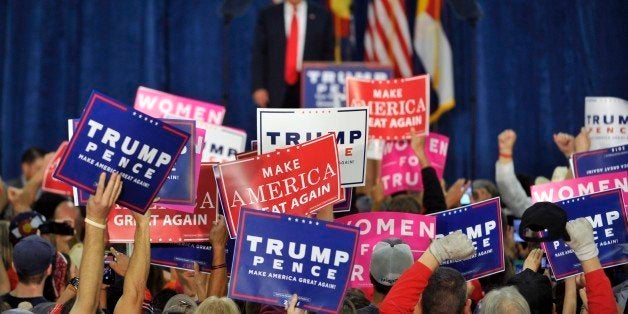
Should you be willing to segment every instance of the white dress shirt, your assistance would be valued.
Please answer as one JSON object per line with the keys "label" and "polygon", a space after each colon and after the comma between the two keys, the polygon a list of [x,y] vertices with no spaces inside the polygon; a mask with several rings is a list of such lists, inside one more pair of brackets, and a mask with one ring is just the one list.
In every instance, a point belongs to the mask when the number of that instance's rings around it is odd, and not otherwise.
{"label": "white dress shirt", "polygon": [[[300,72],[302,68],[303,55],[305,39],[306,30],[307,6],[307,1],[302,1],[296,5],[297,10],[298,28],[299,32],[298,37],[297,62],[296,67],[298,72]],[[284,1],[284,19],[285,23],[286,45],[289,37],[292,19],[294,5],[290,4],[288,1]]]}

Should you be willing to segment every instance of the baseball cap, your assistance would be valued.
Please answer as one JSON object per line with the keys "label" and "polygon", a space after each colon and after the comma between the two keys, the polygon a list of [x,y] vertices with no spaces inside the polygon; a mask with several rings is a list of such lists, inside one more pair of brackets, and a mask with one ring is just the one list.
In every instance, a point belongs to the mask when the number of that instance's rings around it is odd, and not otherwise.
{"label": "baseball cap", "polygon": [[567,215],[562,208],[555,204],[550,202],[537,202],[525,210],[522,217],[518,232],[522,239],[529,242],[544,242],[557,240],[562,238],[567,241],[571,239],[566,231]]}
{"label": "baseball cap", "polygon": [[166,304],[162,313],[165,314],[176,314],[193,313],[198,307],[195,301],[190,297],[184,294],[177,294],[169,299],[169,300]]}
{"label": "baseball cap", "polygon": [[411,250],[408,244],[397,238],[391,238],[378,242],[375,246],[371,257],[370,274],[378,283],[387,286],[392,286],[406,269],[408,269],[413,263],[413,258]]}
{"label": "baseball cap", "polygon": [[36,234],[40,226],[46,222],[46,218],[42,215],[35,211],[30,211],[28,212],[20,213],[11,220],[9,227],[10,232],[9,239],[10,237],[10,242],[14,245],[23,238],[31,235]]}
{"label": "baseball cap", "polygon": [[56,251],[51,243],[37,235],[31,235],[18,242],[13,251],[13,261],[18,275],[26,276],[30,276],[44,273],[48,266],[54,262],[56,255]]}

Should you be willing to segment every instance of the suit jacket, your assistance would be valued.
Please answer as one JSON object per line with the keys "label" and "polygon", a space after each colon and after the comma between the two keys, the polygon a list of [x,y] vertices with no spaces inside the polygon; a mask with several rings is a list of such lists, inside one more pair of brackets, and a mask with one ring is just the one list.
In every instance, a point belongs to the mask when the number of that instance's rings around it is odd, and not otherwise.
{"label": "suit jacket", "polygon": [[[252,91],[263,88],[269,92],[269,102],[268,107],[282,107],[286,86],[284,78],[285,54],[287,40],[285,35],[284,4],[276,4],[259,12],[252,54],[251,70],[252,74]],[[334,33],[332,15],[325,9],[308,1],[307,12],[306,32],[303,53],[303,61],[332,61],[334,54]]]}

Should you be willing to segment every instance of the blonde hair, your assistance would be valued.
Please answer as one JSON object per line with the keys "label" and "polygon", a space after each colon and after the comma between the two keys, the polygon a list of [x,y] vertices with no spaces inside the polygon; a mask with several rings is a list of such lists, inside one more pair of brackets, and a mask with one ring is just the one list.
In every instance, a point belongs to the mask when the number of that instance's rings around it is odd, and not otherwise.
{"label": "blonde hair", "polygon": [[219,298],[212,296],[203,301],[199,306],[195,312],[195,314],[239,314],[240,310],[233,300],[226,297]]}

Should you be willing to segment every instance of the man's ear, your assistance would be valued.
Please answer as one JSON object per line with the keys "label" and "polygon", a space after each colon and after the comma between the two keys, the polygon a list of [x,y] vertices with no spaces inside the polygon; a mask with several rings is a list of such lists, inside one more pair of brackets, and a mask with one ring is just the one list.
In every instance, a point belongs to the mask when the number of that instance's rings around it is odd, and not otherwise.
{"label": "man's ear", "polygon": [[465,314],[469,314],[473,313],[471,311],[471,307],[472,301],[471,299],[467,299],[465,305],[463,312]]}
{"label": "man's ear", "polygon": [[51,275],[52,273],[52,264],[50,264],[46,270],[45,273],[46,277]]}

